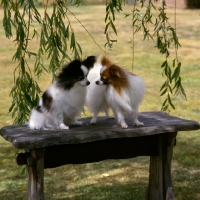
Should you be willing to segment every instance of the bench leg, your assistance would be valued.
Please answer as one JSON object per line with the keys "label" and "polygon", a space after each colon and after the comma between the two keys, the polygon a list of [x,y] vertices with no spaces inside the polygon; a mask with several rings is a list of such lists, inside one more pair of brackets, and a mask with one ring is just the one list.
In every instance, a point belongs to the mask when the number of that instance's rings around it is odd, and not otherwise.
{"label": "bench leg", "polygon": [[27,157],[28,164],[27,165],[28,183],[28,200],[44,200],[44,161],[44,157],[45,149],[31,149],[30,151],[31,155],[28,159]]}
{"label": "bench leg", "polygon": [[146,193],[146,200],[172,200],[176,199],[174,197],[172,184],[171,173],[171,162],[173,154],[173,149],[175,142],[175,140],[177,133],[172,133],[160,136],[159,137],[159,155],[157,156],[151,156],[150,159],[150,167],[149,178],[149,182]]}

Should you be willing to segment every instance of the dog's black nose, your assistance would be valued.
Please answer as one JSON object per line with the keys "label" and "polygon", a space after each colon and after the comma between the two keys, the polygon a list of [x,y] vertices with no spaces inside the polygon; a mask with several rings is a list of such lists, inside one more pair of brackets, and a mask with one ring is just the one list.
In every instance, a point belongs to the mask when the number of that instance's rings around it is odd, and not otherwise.
{"label": "dog's black nose", "polygon": [[98,85],[99,85],[99,81],[94,82]]}
{"label": "dog's black nose", "polygon": [[87,81],[87,85],[91,84],[89,83],[91,82]]}

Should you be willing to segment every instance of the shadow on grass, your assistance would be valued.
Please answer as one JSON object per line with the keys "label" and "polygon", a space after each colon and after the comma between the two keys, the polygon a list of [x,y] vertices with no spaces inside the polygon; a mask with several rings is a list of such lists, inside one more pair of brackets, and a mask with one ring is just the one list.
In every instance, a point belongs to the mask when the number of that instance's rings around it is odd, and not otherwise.
{"label": "shadow on grass", "polygon": [[141,181],[140,183],[128,183],[118,184],[120,183],[107,184],[103,185],[102,183],[92,184],[84,186],[79,187],[74,189],[62,190],[62,188],[58,189],[56,194],[51,194],[46,193],[45,195],[47,200],[100,200],[134,200],[140,200],[145,199],[146,183]]}
{"label": "shadow on grass", "polygon": [[[68,165],[53,169],[46,170],[46,175],[45,183],[46,181],[45,195],[46,199],[51,200],[67,199],[74,200],[123,200],[135,200],[139,200],[144,199],[148,180],[148,164],[149,162],[148,157],[120,160],[108,160],[96,163],[77,165]],[[62,172],[63,176],[58,178],[57,174]],[[47,175],[51,173],[51,178]],[[137,170],[139,166],[140,170]]]}
{"label": "shadow on grass", "polygon": [[173,174],[174,180],[173,179],[175,198],[176,196],[176,200],[199,200],[200,198],[200,191],[199,187],[200,183],[200,171],[196,168],[192,170],[191,168],[191,170],[188,168],[181,168],[179,169],[173,170]]}
{"label": "shadow on grass", "polygon": [[174,149],[174,153],[172,165],[172,175],[173,179],[174,191],[176,198],[176,200],[199,200],[200,198],[200,187],[199,189],[200,183],[200,147],[199,142],[200,144],[200,139],[199,135],[200,131],[196,131],[194,132],[181,132],[178,134],[176,147]]}
{"label": "shadow on grass", "polygon": [[26,179],[22,174],[21,175],[22,167],[17,166],[16,162],[15,161],[15,155],[17,151],[17,150],[11,147],[10,143],[0,140],[0,189],[0,200],[16,200],[27,199],[26,196]]}
{"label": "shadow on grass", "polygon": [[[45,194],[45,199],[48,200],[109,200],[134,200],[140,200],[145,199],[145,195],[146,185],[147,184],[141,183],[137,184],[116,184],[111,186],[105,185],[105,186],[101,184],[89,185],[81,187],[68,191],[61,188],[56,190],[56,192],[54,188],[48,188],[49,192]],[[16,188],[10,188],[12,189],[8,189],[1,191],[0,195],[0,199],[3,200],[25,200],[27,199],[27,195],[26,191],[22,191],[18,190],[17,192]],[[55,194],[52,193],[52,190],[57,193]]]}

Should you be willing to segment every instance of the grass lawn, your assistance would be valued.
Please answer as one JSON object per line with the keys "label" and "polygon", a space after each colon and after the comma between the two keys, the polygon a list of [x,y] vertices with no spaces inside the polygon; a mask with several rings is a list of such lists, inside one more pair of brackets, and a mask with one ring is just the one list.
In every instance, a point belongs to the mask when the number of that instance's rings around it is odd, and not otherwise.
{"label": "grass lawn", "polygon": [[[49,169],[45,170],[45,198],[48,200],[109,200],[144,200],[148,177],[149,157],[138,157],[138,158],[122,160],[110,160],[98,163],[77,165],[69,165],[53,169]],[[200,122],[200,55],[199,51],[200,43],[200,34],[199,30],[200,18],[200,10],[180,10],[177,10],[177,31],[180,42],[182,46],[179,50],[179,59],[182,63],[182,82],[187,94],[187,102],[177,98],[175,101],[176,110],[171,112],[170,114]],[[172,175],[176,200],[200,200],[200,131],[194,131],[192,132],[179,132],[173,158],[172,167]],[[159,90],[164,80],[161,75],[162,71],[160,67],[163,58],[154,47],[154,41],[143,42],[141,33],[135,36],[135,63],[133,68],[133,72],[143,77],[146,84],[146,92],[144,100],[140,107],[140,111],[145,111],[160,110],[163,99],[159,95]],[[15,164],[15,157],[16,149],[12,148],[11,144],[0,138],[0,200],[22,200],[26,199],[26,177],[20,173],[23,168]],[[13,73],[16,63],[11,59],[15,51],[15,46],[13,42],[5,38],[3,28],[0,28],[0,127],[12,124],[12,119],[8,111],[11,101],[9,93],[13,83]],[[131,18],[125,18],[122,14],[117,16],[116,26],[118,30],[118,42],[108,54],[112,60],[131,70],[131,59],[132,57],[130,39],[132,37],[131,22]],[[105,6],[84,6],[71,9],[95,39],[97,43],[103,47],[105,42],[104,27]],[[77,39],[82,46],[84,56],[91,55],[99,55],[103,53],[73,17],[69,16],[76,34]],[[39,81],[40,86],[43,91],[50,85],[51,79],[50,75],[44,74]],[[171,25],[174,23],[173,9],[168,9]],[[35,41],[29,43],[33,51],[37,51],[38,43]],[[0,9],[0,22],[2,25],[3,14],[3,10]],[[131,7],[125,6],[125,13],[130,12]],[[33,66],[34,58],[30,59],[30,66]],[[90,115],[87,109],[86,116]]]}

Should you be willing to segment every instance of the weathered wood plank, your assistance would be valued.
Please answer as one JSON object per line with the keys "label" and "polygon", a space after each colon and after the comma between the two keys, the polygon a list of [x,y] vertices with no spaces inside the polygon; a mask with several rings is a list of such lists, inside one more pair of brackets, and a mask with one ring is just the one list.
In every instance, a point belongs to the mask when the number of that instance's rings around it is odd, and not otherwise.
{"label": "weathered wood plank", "polygon": [[67,164],[77,164],[97,162],[104,160],[111,159],[123,159],[132,158],[138,156],[154,156],[158,155],[158,136],[157,135],[153,136],[149,136],[141,138],[142,137],[134,138],[125,138],[104,140],[87,143],[79,144],[69,144],[47,147],[44,159],[44,163],[45,163],[44,167],[49,168],[56,167]]}
{"label": "weathered wood plank", "polygon": [[149,182],[146,193],[146,200],[163,200],[163,175],[162,150],[162,136],[159,136],[158,141],[158,155],[156,156],[150,156],[150,160],[149,177]]}
{"label": "weathered wood plank", "polygon": [[174,200],[173,188],[172,184],[171,173],[171,162],[173,154],[173,148],[175,143],[175,139],[177,134],[176,132],[163,135],[165,134],[160,135],[159,140],[159,151],[158,156],[151,156],[150,159],[150,167],[149,178],[149,182],[146,193],[146,200]]}
{"label": "weathered wood plank", "polygon": [[[124,138],[112,139],[97,141],[88,143],[76,144],[54,145],[46,148],[44,159],[44,168],[51,168],[58,167],[62,165],[71,164],[76,164],[89,163],[96,162],[108,159],[121,159],[132,158],[138,156],[158,156],[158,135],[154,135],[152,136],[148,136],[141,138],[142,137],[134,138]],[[16,161],[18,165],[26,165],[27,161],[31,154],[26,152],[27,153],[19,153],[16,157]]]}
{"label": "weathered wood plank", "polygon": [[83,125],[78,127],[71,127],[71,129],[66,131],[62,130],[44,131],[46,130],[33,130],[29,129],[26,125],[18,126],[8,126],[1,128],[0,133],[4,139],[12,143],[15,148],[22,149],[28,149],[41,148],[54,145],[69,144],[74,144],[85,143],[100,140],[116,138],[139,137],[164,133],[181,131],[196,130],[200,128],[200,124],[194,121],[187,120],[175,117],[169,115],[164,112],[144,112],[139,115],[139,121],[145,122],[143,127],[137,127],[133,126],[131,120],[126,117],[127,124],[129,125],[129,129],[123,129],[117,125],[115,119],[110,119],[108,120],[104,117],[99,117],[97,125],[93,125],[93,126],[89,124],[91,118],[82,118]]}
{"label": "weathered wood plank", "polygon": [[33,163],[30,165],[25,165],[27,166],[28,182],[28,200],[44,200],[44,157],[45,149],[33,149],[29,151],[31,155],[35,160],[34,165]]}
{"label": "weathered wood plank", "polygon": [[171,174],[171,163],[173,155],[173,149],[175,142],[177,133],[171,133],[167,139],[166,137],[166,140],[167,144],[165,148],[163,148],[163,167],[164,171],[163,176],[164,180],[163,185],[164,183],[164,188],[163,188],[166,200],[173,200],[175,199],[173,191],[173,188]]}

